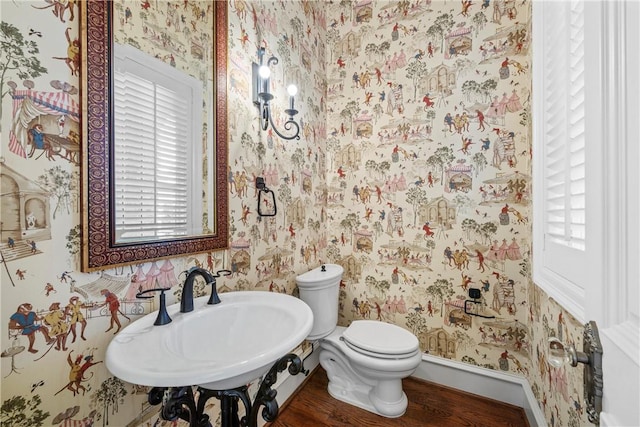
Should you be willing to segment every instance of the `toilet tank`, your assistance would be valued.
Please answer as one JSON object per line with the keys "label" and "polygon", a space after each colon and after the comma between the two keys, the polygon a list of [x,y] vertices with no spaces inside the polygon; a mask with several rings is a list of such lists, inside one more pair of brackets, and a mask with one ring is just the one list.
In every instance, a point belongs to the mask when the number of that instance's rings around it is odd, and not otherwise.
{"label": "toilet tank", "polygon": [[296,282],[300,292],[300,297],[312,310],[314,317],[314,321],[312,329],[307,338],[309,340],[314,340],[322,338],[330,334],[337,327],[338,313],[338,308],[339,286],[344,271],[342,266],[335,264],[323,264],[323,265],[296,277]]}

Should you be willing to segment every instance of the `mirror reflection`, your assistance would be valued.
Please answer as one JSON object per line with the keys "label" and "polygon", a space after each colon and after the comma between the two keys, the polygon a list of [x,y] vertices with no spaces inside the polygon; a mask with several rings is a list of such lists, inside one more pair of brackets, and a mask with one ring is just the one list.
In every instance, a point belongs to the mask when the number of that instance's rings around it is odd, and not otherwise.
{"label": "mirror reflection", "polygon": [[139,1],[117,0],[108,2],[83,2],[83,88],[86,94],[85,162],[83,166],[87,210],[83,238],[83,269],[88,270],[188,253],[209,251],[227,246],[226,143],[226,2],[154,1],[141,8]]}
{"label": "mirror reflection", "polygon": [[212,48],[214,39],[212,3],[202,10],[185,10],[184,4],[173,1],[159,1],[135,14],[132,10],[139,10],[139,2],[123,0],[113,3],[113,126],[114,186],[113,213],[116,243],[164,239],[212,233],[213,228],[208,214],[212,209],[213,184],[207,180],[210,165],[200,159],[216,159],[208,155],[213,146],[213,140],[206,130],[212,128],[213,110],[213,55]]}

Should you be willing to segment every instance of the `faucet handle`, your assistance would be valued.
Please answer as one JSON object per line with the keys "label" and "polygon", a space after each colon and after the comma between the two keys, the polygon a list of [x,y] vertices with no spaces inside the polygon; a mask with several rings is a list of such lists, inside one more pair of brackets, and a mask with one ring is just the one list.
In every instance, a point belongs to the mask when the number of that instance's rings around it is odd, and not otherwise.
{"label": "faucet handle", "polygon": [[146,294],[158,291],[160,291],[162,296],[163,292],[171,289],[169,288],[150,288],[152,289],[148,289],[141,291],[140,291],[136,294],[136,298],[139,299],[149,299],[154,297],[145,295]]}
{"label": "faucet handle", "polygon": [[166,296],[164,292],[171,289],[169,288],[154,288],[141,291],[136,294],[136,298],[143,299],[149,299],[154,297],[152,296],[148,296],[144,294],[160,291],[160,305],[156,319],[153,325],[164,325],[172,322],[172,320],[169,316],[166,307]]}
{"label": "faucet handle", "polygon": [[227,276],[232,274],[231,270],[222,269],[224,270],[219,270],[214,274],[212,274],[213,280],[206,284],[212,286],[212,291],[209,299],[207,303],[208,305],[212,305],[219,304],[221,301],[218,295],[216,285],[216,278],[223,276]]}
{"label": "faucet handle", "polygon": [[215,272],[214,276],[216,278],[224,276],[227,276],[232,274],[232,271],[231,271],[227,269],[222,269]]}

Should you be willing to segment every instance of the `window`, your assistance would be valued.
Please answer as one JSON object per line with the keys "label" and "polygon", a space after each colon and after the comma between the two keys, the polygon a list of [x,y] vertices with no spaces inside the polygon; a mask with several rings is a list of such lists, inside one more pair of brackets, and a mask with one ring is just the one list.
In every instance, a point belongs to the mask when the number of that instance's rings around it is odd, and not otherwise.
{"label": "window", "polygon": [[114,133],[115,146],[113,154],[115,168],[114,219],[116,243],[125,243],[132,240],[179,237],[202,233],[202,180],[201,162],[196,159],[202,124],[202,84],[196,79],[151,56],[129,46],[114,44]]}
{"label": "window", "polygon": [[[562,3],[558,7],[565,9],[564,13],[554,13],[544,17],[546,25],[555,26],[554,30],[543,35],[545,46],[553,46],[554,41],[561,40],[553,49],[545,50],[544,63],[544,89],[542,93],[544,130],[542,147],[544,160],[542,165],[544,198],[547,203],[544,213],[545,238],[554,243],[579,250],[585,250],[585,141],[584,18],[584,2]],[[564,33],[564,37],[557,33]]]}
{"label": "window", "polygon": [[601,204],[602,193],[602,160],[601,101],[600,97],[601,71],[597,47],[599,43],[598,21],[591,3],[579,0],[533,2],[533,61],[534,79],[533,83],[534,175],[534,248],[533,271],[534,282],[579,319],[583,319],[587,284],[592,274],[597,274],[597,266],[591,262],[602,252],[601,234],[602,224]]}

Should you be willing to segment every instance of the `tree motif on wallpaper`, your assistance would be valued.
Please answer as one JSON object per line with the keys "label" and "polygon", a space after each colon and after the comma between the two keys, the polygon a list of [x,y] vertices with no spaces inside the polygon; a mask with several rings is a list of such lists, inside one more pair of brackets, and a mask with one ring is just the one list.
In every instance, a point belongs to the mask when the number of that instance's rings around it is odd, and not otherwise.
{"label": "tree motif on wallpaper", "polygon": [[[485,169],[488,164],[486,157],[483,152],[478,152],[473,155],[472,160],[472,164],[473,162],[475,172],[475,176],[477,176]],[[480,140],[481,143],[484,143],[484,140]],[[487,149],[489,147],[488,143],[487,145]]]}
{"label": "tree motif on wallpaper", "polygon": [[455,295],[455,291],[453,289],[453,285],[448,279],[436,279],[432,284],[425,288],[414,288],[412,291],[416,299],[424,301],[424,300],[431,301],[434,307],[434,312],[438,312],[442,316],[444,312],[444,301]]}
{"label": "tree motif on wallpaper", "polygon": [[490,78],[480,83],[479,83],[474,80],[468,80],[463,83],[461,87],[461,91],[465,96],[467,102],[471,102],[473,101],[488,104],[491,102],[491,94],[497,89],[497,80]]}
{"label": "tree motif on wallpaper", "polygon": [[18,427],[41,427],[45,419],[49,418],[49,412],[42,411],[39,407],[42,403],[41,395],[35,394],[28,400],[23,396],[14,396],[2,402],[0,420],[3,425]]}
{"label": "tree motif on wallpaper", "polygon": [[427,204],[428,200],[426,191],[424,189],[417,187],[412,187],[407,191],[406,196],[406,201],[412,206],[413,210],[413,226],[416,227],[417,223],[418,212],[418,208],[420,205]]}
{"label": "tree motif on wallpaper", "polygon": [[[291,206],[293,200],[292,195],[291,187],[285,183],[284,183],[279,186],[277,194],[277,198],[280,206],[285,208],[280,210],[283,214],[283,226],[286,226],[289,220],[289,206]],[[275,216],[274,219],[275,222]]]}
{"label": "tree motif on wallpaper", "polygon": [[353,238],[355,230],[361,225],[360,221],[357,214],[353,213],[348,213],[340,222],[340,228],[343,230],[341,234],[340,240],[343,246],[344,246],[346,242],[346,238],[344,234],[346,231],[350,244],[353,244]]}
{"label": "tree motif on wallpaper", "polygon": [[427,29],[426,34],[429,38],[440,44],[440,51],[444,50],[444,44],[446,36],[451,30],[455,24],[452,14],[442,14],[436,18],[433,24]]}
{"label": "tree motif on wallpaper", "polygon": [[407,72],[406,77],[412,81],[413,85],[413,102],[417,101],[418,92],[419,84],[422,80],[428,73],[427,67],[425,63],[416,58],[414,61],[410,61],[407,68]]}
{"label": "tree motif on wallpaper", "polygon": [[482,12],[476,12],[473,16],[471,20],[471,22],[475,25],[473,26],[476,36],[477,36],[480,31],[485,27],[488,22],[486,15]]}
{"label": "tree motif on wallpaper", "polygon": [[[241,136],[240,141],[241,145],[245,151],[249,153],[253,153],[252,158],[256,158],[259,162],[258,167],[262,168],[263,166],[262,161],[264,157],[265,152],[265,148],[261,141],[256,142],[252,136],[248,132],[243,132]],[[230,180],[230,184],[234,181]],[[233,194],[233,188],[232,191]]]}
{"label": "tree motif on wallpaper", "polygon": [[[39,52],[38,44],[33,40],[27,40],[17,27],[3,21],[0,24],[0,42],[2,46],[0,50],[0,100],[11,91],[5,90],[5,84],[9,84],[13,91],[17,87],[14,82],[12,86],[8,79],[14,76],[21,80],[32,79],[40,76],[48,72],[47,68],[41,65],[40,60],[37,55]],[[3,117],[2,104],[0,101],[0,117]]]}
{"label": "tree motif on wallpaper", "polygon": [[446,168],[454,162],[456,158],[454,154],[453,149],[449,147],[438,147],[432,155],[428,157],[426,161],[427,165],[435,171],[435,172],[440,174],[440,182],[444,183],[444,175]]}
{"label": "tree motif on wallpaper", "polygon": [[391,286],[389,282],[385,279],[379,280],[375,278],[375,277],[371,275],[367,275],[365,278],[365,282],[368,287],[369,291],[378,299],[383,300],[389,290]]}
{"label": "tree motif on wallpaper", "polygon": [[[493,237],[498,230],[498,224],[494,221],[490,221],[482,223],[477,222],[474,218],[465,218],[461,224],[461,228],[469,240],[474,239],[485,245],[489,245]],[[483,252],[487,250],[488,246],[484,250]]]}
{"label": "tree motif on wallpaper", "polygon": [[477,207],[476,202],[466,194],[457,194],[452,201],[453,206],[455,206],[456,212],[456,217],[470,214],[473,210],[473,209]]}
{"label": "tree motif on wallpaper", "polygon": [[96,392],[92,394],[91,399],[92,405],[99,410],[101,410],[101,417],[104,419],[105,425],[109,425],[109,416],[117,413],[119,409],[119,405],[125,403],[125,397],[128,393],[125,387],[125,383],[115,377],[111,377],[101,383],[100,386]]}
{"label": "tree motif on wallpaper", "polygon": [[79,211],[79,191],[78,187],[79,179],[79,173],[76,171],[71,172],[64,170],[61,166],[57,166],[45,170],[44,174],[40,175],[36,181],[41,187],[47,191],[55,203],[55,208],[53,209],[52,218],[56,220],[56,215],[59,210],[68,214]]}
{"label": "tree motif on wallpaper", "polygon": [[406,324],[410,329],[414,335],[419,336],[428,329],[426,321],[424,317],[420,315],[418,311],[412,311],[406,316]]}

